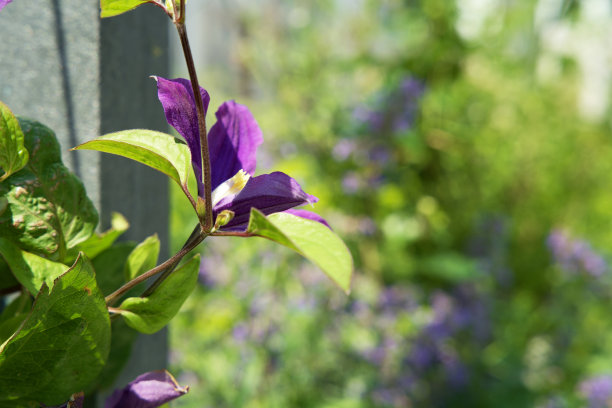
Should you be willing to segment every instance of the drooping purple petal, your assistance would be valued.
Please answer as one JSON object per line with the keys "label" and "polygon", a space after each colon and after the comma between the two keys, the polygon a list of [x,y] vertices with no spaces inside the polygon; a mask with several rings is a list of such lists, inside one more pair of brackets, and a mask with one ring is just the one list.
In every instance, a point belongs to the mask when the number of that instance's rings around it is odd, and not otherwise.
{"label": "drooping purple petal", "polygon": [[[176,129],[179,134],[185,139],[191,153],[192,166],[195,174],[198,185],[198,195],[202,197],[204,192],[202,178],[202,162],[200,138],[197,115],[197,111],[190,80],[179,78],[170,80],[160,77],[153,77],[157,80],[158,93],[158,97],[163,107],[167,122]],[[210,98],[206,90],[200,87],[200,96],[203,102],[205,114],[208,108]]]}
{"label": "drooping purple petal", "polygon": [[105,408],[154,408],[162,405],[187,393],[190,387],[180,387],[176,381],[168,371],[164,370],[160,370],[142,374],[124,388],[116,391],[105,401]]}
{"label": "drooping purple petal", "polygon": [[217,121],[210,131],[208,136],[211,165],[211,185],[213,190],[220,184],[233,176],[241,169],[253,176],[256,166],[256,149],[263,141],[262,133],[256,121],[247,107],[230,100],[222,104],[216,113]]}
{"label": "drooping purple petal", "polygon": [[244,229],[248,223],[251,208],[255,208],[267,215],[272,213],[279,212],[298,206],[319,201],[316,197],[305,193],[300,186],[294,179],[282,172],[273,172],[273,173],[261,175],[250,179],[242,191],[237,195],[223,199],[214,207],[213,212],[217,214],[224,210],[230,210],[234,212],[236,216],[222,229],[229,230]]}
{"label": "drooping purple petal", "polygon": [[12,1],[13,0],[0,0],[0,10],[2,10],[6,5]]}
{"label": "drooping purple petal", "polygon": [[313,212],[307,210],[299,209],[290,209],[285,211],[283,212],[285,212],[302,218],[311,220],[316,221],[324,225],[330,229],[331,231],[331,228],[327,221],[319,215]]}

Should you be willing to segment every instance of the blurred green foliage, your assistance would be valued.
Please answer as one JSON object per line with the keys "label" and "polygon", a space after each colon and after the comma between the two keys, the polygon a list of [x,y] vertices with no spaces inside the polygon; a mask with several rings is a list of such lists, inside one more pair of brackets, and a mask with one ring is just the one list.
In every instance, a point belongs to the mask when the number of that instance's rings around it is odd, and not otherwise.
{"label": "blurred green foliage", "polygon": [[[577,62],[570,56],[551,55],[544,45],[545,31],[535,23],[538,2],[503,2],[483,19],[477,35],[459,35],[461,11],[455,2],[445,0],[267,1],[257,7],[231,8],[239,36],[230,46],[238,75],[224,78],[225,67],[211,66],[201,75],[213,84],[213,104],[220,104],[222,93],[249,105],[265,134],[258,168],[288,172],[321,201],[314,207],[347,242],[355,258],[357,275],[351,296],[347,298],[296,256],[265,241],[220,239],[204,245],[200,288],[171,325],[173,361],[181,383],[191,383],[191,392],[176,404],[187,407],[404,407],[408,406],[505,407],[532,406],[551,407],[596,406],[596,396],[607,403],[612,395],[612,381],[600,376],[611,375],[612,331],[609,315],[611,281],[604,257],[612,246],[612,191],[607,187],[612,168],[612,143],[609,120],[584,120],[577,108],[581,84]],[[173,246],[179,247],[195,223],[179,194],[173,194]],[[574,24],[581,14],[580,2],[560,1],[550,24]],[[544,76],[539,68],[543,57],[552,58],[559,69]],[[554,229],[568,241],[560,247],[548,238]],[[603,273],[593,273],[593,261],[603,259]],[[604,378],[602,387],[588,386],[591,378]],[[567,264],[567,256],[583,263]]]}

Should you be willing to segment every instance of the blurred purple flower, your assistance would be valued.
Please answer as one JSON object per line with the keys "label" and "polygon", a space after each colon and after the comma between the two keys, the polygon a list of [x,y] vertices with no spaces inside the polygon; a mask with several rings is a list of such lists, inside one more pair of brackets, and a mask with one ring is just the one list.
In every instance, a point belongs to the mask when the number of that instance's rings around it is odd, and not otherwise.
{"label": "blurred purple flower", "polygon": [[187,393],[190,387],[180,387],[176,381],[168,371],[164,370],[160,370],[142,374],[124,388],[116,391],[106,400],[105,408],[153,408],[158,407]]}
{"label": "blurred purple flower", "polygon": [[349,172],[345,174],[342,180],[342,185],[343,191],[347,194],[351,195],[357,193],[363,186],[363,181],[356,172]]}
{"label": "blurred purple flower", "polygon": [[396,309],[408,311],[412,310],[418,306],[414,293],[407,288],[399,285],[395,285],[384,288],[379,295],[378,304],[382,309]]}
{"label": "blurred purple flower", "polygon": [[[256,208],[265,214],[280,212],[302,205],[315,203],[317,198],[304,192],[296,180],[281,172],[275,172],[254,177],[257,147],[263,142],[262,132],[248,108],[233,101],[223,102],[216,113],[217,121],[208,133],[208,139],[211,173],[212,205],[215,217],[225,210],[232,211],[235,216],[222,228],[226,230],[244,230],[249,220],[251,208]],[[170,80],[157,77],[158,97],[162,105],[167,120],[186,141],[191,153],[191,160],[197,183],[198,197],[204,198],[204,186],[202,176],[202,156],[195,98],[189,80],[179,78]],[[210,98],[206,90],[200,87],[200,94],[206,114]]]}
{"label": "blurred purple flower", "polygon": [[369,156],[370,160],[376,163],[381,166],[383,166],[388,163],[391,158],[391,152],[387,147],[383,146],[377,146],[369,150]]}
{"label": "blurred purple flower", "polygon": [[590,378],[581,382],[579,388],[580,393],[584,395],[588,403],[587,408],[608,408],[612,402],[612,376],[608,375],[602,375]]}
{"label": "blurred purple flower", "polygon": [[332,151],[332,155],[336,161],[343,161],[349,158],[351,154],[355,151],[356,147],[355,141],[348,139],[344,138],[339,141],[334,147]]}
{"label": "blurred purple flower", "polygon": [[564,408],[567,406],[562,397],[556,395],[554,396],[548,397],[544,402],[544,403],[537,405],[537,408]]}
{"label": "blurred purple flower", "polygon": [[0,10],[1,10],[9,3],[13,1],[11,0],[0,0]]}
{"label": "blurred purple flower", "polygon": [[450,385],[454,387],[461,387],[465,386],[468,382],[469,378],[469,373],[467,369],[464,364],[460,361],[455,353],[450,353],[446,352],[441,354],[441,360],[443,365],[445,369],[446,376]]}
{"label": "blurred purple flower", "polygon": [[402,132],[412,127],[418,108],[418,103],[424,92],[425,88],[423,83],[413,78],[405,78],[401,83],[398,90],[400,103],[402,108],[393,123],[393,130],[396,132]]}
{"label": "blurred purple flower", "polygon": [[408,361],[416,370],[422,371],[431,368],[438,360],[438,352],[434,344],[425,339],[418,339],[414,342]]}
{"label": "blurred purple flower", "polygon": [[240,322],[234,326],[234,327],[232,331],[232,336],[236,342],[243,342],[247,340],[249,333],[249,329],[247,324]]}
{"label": "blurred purple flower", "polygon": [[601,255],[594,251],[587,241],[579,239],[573,239],[565,232],[561,230],[553,230],[548,237],[546,241],[554,261],[567,271],[572,272],[582,272],[596,278],[600,277],[608,271],[608,266],[605,260]]}
{"label": "blurred purple flower", "polygon": [[422,82],[410,77],[403,79],[397,87],[390,91],[380,94],[374,104],[376,108],[370,109],[363,107],[359,107],[354,110],[353,115],[354,119],[368,127],[370,131],[376,132],[385,131],[396,133],[404,132],[412,127],[418,110],[419,101],[424,92],[425,87]]}

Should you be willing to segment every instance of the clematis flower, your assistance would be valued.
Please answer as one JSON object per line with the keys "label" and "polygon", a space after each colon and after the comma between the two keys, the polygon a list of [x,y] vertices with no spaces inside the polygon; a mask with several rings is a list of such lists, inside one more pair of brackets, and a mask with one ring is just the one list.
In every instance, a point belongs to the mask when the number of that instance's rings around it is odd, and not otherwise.
{"label": "clematis flower", "polygon": [[2,10],[6,5],[12,1],[13,0],[0,0],[0,10]]}
{"label": "clematis flower", "polygon": [[[257,147],[263,142],[262,132],[248,108],[233,101],[229,101],[222,104],[216,113],[217,122],[208,133],[208,141],[210,154],[213,219],[222,214],[233,213],[233,218],[223,226],[222,230],[244,230],[248,224],[251,208],[255,208],[266,214],[284,211],[302,205],[315,203],[317,198],[304,192],[296,180],[281,172],[275,172],[252,177],[255,171]],[[195,101],[190,81],[185,79],[166,79],[156,76],[159,99],[163,107],[167,120],[185,140],[191,152],[192,165],[198,185],[198,196],[204,198],[204,186],[202,178],[202,163],[200,139]],[[322,218],[315,214],[304,210],[293,210],[293,214],[327,224]],[[206,112],[210,99],[207,91],[200,87],[200,95]]]}
{"label": "clematis flower", "polygon": [[124,388],[116,390],[105,402],[105,408],[153,408],[158,407],[187,393],[189,389],[189,386],[181,387],[170,373],[164,369],[143,374],[139,376]]}

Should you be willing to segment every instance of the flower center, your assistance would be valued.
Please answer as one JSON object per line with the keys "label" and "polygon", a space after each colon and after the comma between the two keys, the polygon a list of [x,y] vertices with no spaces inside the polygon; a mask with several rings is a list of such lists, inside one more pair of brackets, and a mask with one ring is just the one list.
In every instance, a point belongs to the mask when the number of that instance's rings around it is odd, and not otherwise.
{"label": "flower center", "polygon": [[213,207],[223,199],[227,197],[235,195],[239,193],[243,189],[250,178],[250,175],[241,169],[231,178],[227,180],[215,188],[211,195],[212,203]]}

